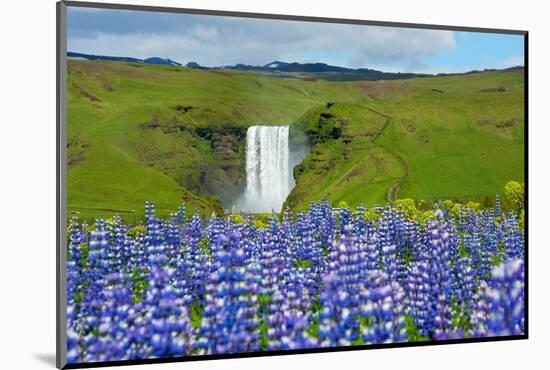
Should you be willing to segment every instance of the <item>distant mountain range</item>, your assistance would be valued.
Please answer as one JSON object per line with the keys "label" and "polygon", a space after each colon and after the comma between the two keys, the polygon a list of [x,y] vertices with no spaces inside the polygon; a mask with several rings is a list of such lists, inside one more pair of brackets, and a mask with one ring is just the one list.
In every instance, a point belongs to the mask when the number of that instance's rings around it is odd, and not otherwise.
{"label": "distant mountain range", "polygon": [[[350,68],[330,65],[323,63],[304,63],[276,61],[260,66],[242,64],[228,65],[216,67],[204,67],[193,61],[186,63],[186,67],[198,69],[221,69],[245,71],[250,71],[274,74],[291,77],[297,74],[304,74],[312,78],[316,78],[328,80],[348,81],[355,80],[387,80],[408,79],[418,77],[434,76],[434,74],[416,73],[386,72],[365,68]],[[182,66],[182,64],[172,60],[158,57],[153,57],[145,59],[141,59],[130,57],[123,57],[95,55],[72,52],[67,52],[67,57],[71,59],[96,60],[103,60],[167,65]],[[457,73],[442,73],[436,75],[440,76],[457,75],[476,73],[481,71],[475,70],[469,72]],[[500,70],[522,70],[523,66],[516,66]],[[485,69],[483,71],[496,71],[499,69]]]}
{"label": "distant mountain range", "polygon": [[283,68],[289,65],[289,63],[285,62],[278,61],[274,61],[270,63],[265,65],[264,67],[271,68],[276,68],[274,69]]}
{"label": "distant mountain range", "polygon": [[131,57],[125,57],[107,56],[87,54],[72,52],[67,52],[67,57],[70,59],[93,60],[106,60],[110,61],[131,62],[139,63],[156,64],[168,65],[181,66],[181,64],[177,62],[170,59],[166,59],[158,57],[152,57],[144,59],[140,59]]}
{"label": "distant mountain range", "polygon": [[[330,65],[323,63],[304,63],[274,61],[263,66],[258,66],[239,64],[220,67],[226,69],[249,71],[293,73],[320,74],[331,75],[329,74],[339,75],[333,79],[342,80],[356,80],[360,79],[369,80],[381,80],[404,79],[419,77],[433,76],[437,74],[416,73],[386,72],[365,68],[356,68],[358,69]],[[522,70],[524,66],[515,66],[510,68],[500,69],[484,69],[483,71],[475,70],[458,73],[440,73],[436,76],[458,75],[501,70]],[[205,68],[196,65],[195,68]]]}
{"label": "distant mountain range", "polygon": [[405,79],[424,76],[429,76],[428,74],[406,73],[400,73],[384,72],[372,69],[364,68],[360,68],[356,69],[338,66],[329,65],[324,63],[305,63],[274,61],[262,66],[258,66],[239,64],[220,67],[224,69],[261,72],[278,73],[306,74],[312,77],[320,78],[330,80],[382,80]]}

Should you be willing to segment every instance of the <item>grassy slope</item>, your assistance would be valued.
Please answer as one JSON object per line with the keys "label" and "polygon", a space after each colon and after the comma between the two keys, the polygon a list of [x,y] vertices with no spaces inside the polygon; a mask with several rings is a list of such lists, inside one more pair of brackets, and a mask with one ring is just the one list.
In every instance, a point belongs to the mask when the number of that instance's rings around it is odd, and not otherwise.
{"label": "grassy slope", "polygon": [[303,171],[298,176],[296,186],[287,200],[287,205],[292,208],[301,209],[306,208],[310,201],[317,200],[326,195],[334,204],[345,200],[348,204],[355,205],[362,203],[371,204],[383,201],[386,189],[402,175],[402,166],[398,158],[385,149],[375,144],[375,140],[382,131],[389,121],[389,117],[371,110],[361,105],[337,102],[329,108],[323,106],[315,108],[306,113],[296,124],[307,132],[315,131],[319,126],[319,114],[330,114],[334,116],[324,123],[330,126],[333,122],[338,126],[342,126],[342,136],[337,139],[329,139],[316,144],[312,147],[310,155],[306,157],[302,165]]}
{"label": "grassy slope", "polygon": [[[329,124],[342,126],[340,138],[330,138],[316,145],[304,162],[295,188],[287,203],[301,209],[310,201],[326,195],[335,202],[346,200],[350,205],[383,203],[390,197],[482,199],[500,192],[505,181],[523,179],[523,81],[521,72],[498,72],[396,81],[331,83],[326,81],[291,80],[237,71],[207,71],[176,67],[110,62],[69,61],[68,106],[69,145],[68,201],[70,210],[77,210],[86,217],[121,213],[134,218],[141,214],[144,200],[154,200],[161,212],[175,209],[182,200],[191,208],[200,207],[204,212],[219,211],[219,200],[187,185],[197,183],[196,176],[220,171],[220,157],[213,153],[210,142],[180,129],[238,127],[244,128],[256,124],[291,124],[315,132],[320,113],[332,113]],[[506,86],[507,92],[489,93],[478,90]],[[183,114],[172,109],[177,104],[193,106]],[[497,128],[498,124],[515,119],[511,127]],[[150,128],[150,123],[159,121],[160,127]],[[326,107],[327,100],[336,102],[330,109]]]}
{"label": "grassy slope", "polygon": [[[392,117],[374,140],[355,131],[357,127],[372,125],[372,119],[358,117],[342,112],[335,113],[339,117],[348,117],[351,154],[347,159],[342,156],[344,137],[321,144],[320,154],[314,150],[305,162],[314,164],[313,168],[306,167],[288,201],[289,205],[304,208],[309,200],[326,195],[334,202],[344,200],[356,206],[362,200],[367,204],[382,204],[389,199],[401,198],[474,200],[485,201],[501,192],[505,183],[510,180],[523,181],[524,163],[523,79],[521,72],[492,72],[472,75],[415,79],[407,81],[358,82],[366,97],[359,104]],[[322,107],[303,116],[310,126],[315,126],[321,112],[330,113],[333,108]],[[339,160],[335,176],[328,170],[330,161]],[[483,90],[502,86],[508,88],[506,92],[479,92]],[[509,121],[514,123],[509,127],[496,127]],[[354,148],[367,142],[363,151]],[[347,107],[358,112],[365,108]],[[319,166],[328,171],[318,171]],[[346,181],[342,181],[342,176],[347,176]]]}
{"label": "grassy slope", "polygon": [[[185,166],[177,173],[184,178],[196,175],[198,169],[215,161],[208,143],[184,133],[180,135],[166,134],[159,130],[143,130],[141,126],[156,117],[160,120],[174,119],[173,106],[178,104],[191,105],[193,109],[177,117],[178,124],[187,127],[213,127],[234,126],[247,127],[254,124],[290,124],[310,108],[335,97],[339,100],[350,101],[356,99],[355,88],[350,84],[333,85],[325,81],[297,81],[237,72],[195,70],[186,68],[111,62],[69,61],[68,98],[68,135],[70,168],[68,174],[68,203],[70,211],[78,211],[85,217],[108,214],[112,212],[123,213],[128,218],[142,212],[144,200],[154,200],[161,211],[174,210],[183,199],[191,208],[200,207],[206,212],[219,209],[219,204],[205,196],[200,197],[186,190],[172,177],[155,168],[153,154],[166,157],[163,166],[184,162]],[[149,163],[143,160],[143,149],[147,149]]]}

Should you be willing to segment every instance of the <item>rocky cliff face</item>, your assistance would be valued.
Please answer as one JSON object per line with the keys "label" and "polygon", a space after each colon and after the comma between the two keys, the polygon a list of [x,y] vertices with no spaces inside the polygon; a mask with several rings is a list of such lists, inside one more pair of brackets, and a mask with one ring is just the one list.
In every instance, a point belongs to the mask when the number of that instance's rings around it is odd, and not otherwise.
{"label": "rocky cliff face", "polygon": [[[138,158],[148,166],[153,167],[176,180],[183,187],[202,197],[221,204],[239,195],[244,189],[246,176],[245,169],[245,152],[246,128],[214,124],[209,127],[193,126],[180,121],[175,117],[166,118],[155,113],[149,122],[138,125],[141,130],[140,135],[135,144]],[[194,108],[190,106],[182,105],[175,107],[177,111],[188,111]]]}
{"label": "rocky cliff face", "polygon": [[239,195],[244,189],[246,176],[245,167],[245,147],[246,129],[237,127],[227,127],[222,129],[204,129],[200,130],[205,140],[209,141],[214,159],[214,163],[204,174],[201,184],[206,192],[215,195],[225,203]]}

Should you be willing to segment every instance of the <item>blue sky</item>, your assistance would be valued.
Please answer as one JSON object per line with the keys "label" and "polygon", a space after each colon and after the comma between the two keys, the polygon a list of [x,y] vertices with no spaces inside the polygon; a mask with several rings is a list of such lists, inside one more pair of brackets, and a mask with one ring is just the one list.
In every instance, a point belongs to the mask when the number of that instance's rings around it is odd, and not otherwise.
{"label": "blue sky", "polygon": [[468,69],[474,69],[480,66],[486,66],[494,68],[500,68],[519,65],[523,65],[524,59],[524,41],[522,36],[501,34],[476,33],[466,32],[454,32],[453,37],[456,43],[456,47],[445,52],[438,53],[427,59],[426,63],[433,66],[444,68],[447,66],[458,66]]}
{"label": "blue sky", "polygon": [[68,50],[83,53],[144,58],[154,56],[169,58],[184,63],[194,61],[205,66],[219,66],[240,63],[256,65],[264,65],[274,60],[304,62],[319,62],[355,68],[361,67],[389,71],[437,73],[446,72],[458,72],[488,68],[504,68],[523,64],[523,36],[514,35],[411,29],[391,27],[384,27],[228,17],[69,7],[68,12]]}

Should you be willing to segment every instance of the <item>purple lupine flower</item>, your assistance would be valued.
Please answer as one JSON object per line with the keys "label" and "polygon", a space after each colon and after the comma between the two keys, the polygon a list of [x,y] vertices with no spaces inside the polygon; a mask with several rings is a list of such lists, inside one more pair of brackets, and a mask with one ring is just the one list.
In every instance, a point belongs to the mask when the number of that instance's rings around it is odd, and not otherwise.
{"label": "purple lupine flower", "polygon": [[364,303],[361,306],[361,315],[368,323],[362,327],[361,335],[364,343],[370,344],[383,343],[401,342],[406,340],[406,335],[403,304],[404,302],[404,292],[401,286],[396,282],[391,282],[388,275],[383,272],[379,272],[375,271],[370,273],[365,284],[365,289],[361,292],[361,296]]}
{"label": "purple lupine flower", "polygon": [[430,283],[430,267],[428,261],[414,261],[408,267],[409,271],[405,287],[406,295],[406,313],[412,317],[422,336],[429,336],[432,330],[431,319],[431,309],[432,289]]}
{"label": "purple lupine flower", "polygon": [[87,357],[87,361],[108,361],[114,358],[119,359],[127,359],[127,355],[132,339],[132,337],[128,331],[128,313],[132,300],[132,296],[130,287],[126,281],[126,276],[122,273],[110,273],[105,278],[105,286],[102,291],[103,300],[97,329],[98,335],[96,346],[98,350]]}
{"label": "purple lupine flower", "polygon": [[487,319],[488,335],[493,336],[524,334],[524,298],[525,294],[524,289],[524,262],[520,258],[503,264],[493,270],[491,276],[489,287],[485,293],[488,301],[489,315]]}
{"label": "purple lupine flower", "polygon": [[481,282],[478,294],[474,297],[476,301],[472,315],[472,328],[471,335],[476,337],[487,336],[499,336],[518,335],[523,334],[525,329],[524,316],[524,301],[525,297],[524,286],[525,282],[524,269],[524,263],[522,259],[515,260],[506,262],[497,267],[492,271],[490,280],[487,285],[485,282]]}
{"label": "purple lupine flower", "polygon": [[470,257],[463,257],[465,258],[460,258],[455,263],[454,268],[453,291],[453,295],[456,299],[458,305],[462,306],[463,310],[470,311],[475,288],[475,273],[472,267],[472,263]]}
{"label": "purple lupine flower", "polygon": [[78,327],[75,322],[76,314],[74,305],[68,301],[67,306],[67,363],[77,363],[82,361],[81,339],[78,333]]}
{"label": "purple lupine flower", "polygon": [[353,318],[349,307],[350,298],[348,293],[344,290],[339,289],[337,274],[333,273],[328,275],[324,279],[324,284],[325,288],[321,294],[320,300],[322,307],[319,317],[320,321],[319,334],[321,338],[321,345],[325,347],[340,346],[346,346],[350,345],[353,339],[353,335],[358,336],[352,332],[355,325],[350,325]]}
{"label": "purple lupine flower", "polygon": [[488,288],[485,281],[481,281],[478,285],[478,291],[474,295],[472,301],[472,305],[473,309],[470,318],[470,322],[471,328],[469,333],[471,337],[482,337],[487,336],[488,331],[487,324],[487,319],[490,313],[488,301],[486,296],[486,292]]}
{"label": "purple lupine flower", "polygon": [[511,213],[504,223],[504,233],[503,240],[505,248],[505,256],[507,261],[525,257],[524,256],[524,245],[523,230],[520,229],[518,220],[515,214]]}
{"label": "purple lupine flower", "polygon": [[300,304],[296,304],[296,301],[302,299],[292,290],[285,292],[277,287],[272,294],[272,301],[269,306],[269,312],[266,321],[268,325],[267,336],[269,340],[267,347],[268,350],[274,350],[297,349],[312,348],[318,346],[318,341],[314,338],[307,334],[306,329],[309,323],[309,314],[304,312],[299,308]]}
{"label": "purple lupine flower", "polygon": [[92,231],[90,234],[90,240],[88,245],[89,249],[87,259],[87,266],[84,272],[87,287],[86,288],[81,306],[84,322],[85,331],[88,332],[97,327],[98,323],[98,319],[101,309],[103,298],[101,294],[104,276],[108,273],[107,268],[108,264],[105,261],[106,251],[108,243],[106,237],[108,232],[104,231]]}
{"label": "purple lupine flower", "polygon": [[220,265],[219,269],[211,275],[205,298],[205,307],[201,327],[201,336],[197,344],[206,353],[212,354],[257,351],[260,347],[258,327],[258,302],[257,295],[259,288],[258,284],[250,284],[251,280],[247,275],[246,257],[244,251],[238,247],[243,235],[236,232],[232,232],[227,236],[223,234],[219,236],[224,248],[217,255]]}
{"label": "purple lupine flower", "polygon": [[178,293],[170,284],[174,271],[173,269],[160,267],[154,267],[151,272],[149,285],[144,303],[149,309],[145,317],[149,331],[148,335],[149,339],[148,343],[151,357],[158,357],[181,356],[189,353],[191,348],[194,344],[194,337],[187,310]]}
{"label": "purple lupine flower", "polygon": [[364,247],[366,264],[366,270],[372,271],[379,270],[381,266],[381,260],[377,240],[375,235],[374,235],[367,239]]}
{"label": "purple lupine flower", "polygon": [[[329,273],[328,283],[332,284],[334,289],[338,291],[337,297],[330,297],[326,296],[322,297],[322,302],[327,305],[329,310],[334,310],[335,314],[341,316],[331,317],[325,317],[325,324],[327,331],[334,331],[338,334],[332,333],[326,333],[327,338],[334,338],[338,337],[338,343],[334,342],[329,345],[336,345],[357,340],[359,335],[359,308],[362,303],[360,293],[364,287],[365,275],[368,267],[365,250],[362,245],[352,233],[352,225],[347,225],[344,229],[344,233],[340,238],[338,245],[331,253],[328,257],[329,261],[328,269]],[[331,308],[332,305],[336,305],[335,307]]]}
{"label": "purple lupine flower", "polygon": [[[255,228],[253,214],[243,214],[244,223],[234,223],[230,217],[201,219],[198,213],[188,219],[183,211],[165,220],[156,217],[153,204],[146,204],[145,232],[126,233],[131,228],[118,217],[96,221],[88,241],[85,223],[72,222],[68,232],[67,295],[67,355],[70,362],[150,358],[186,354],[242,352],[404,341],[404,315],[412,320],[420,335],[438,340],[463,337],[462,329],[472,328],[468,336],[512,335],[524,332],[524,305],[522,256],[524,248],[523,233],[514,214],[502,211],[462,209],[453,220],[437,209],[437,220],[424,226],[404,219],[400,211],[389,206],[375,209],[382,217],[377,220],[365,220],[363,208],[337,219],[327,199],[319,203],[313,202],[308,210],[295,215],[286,210],[280,223],[274,215],[269,219],[267,227]],[[463,324],[457,314],[466,316],[470,324]],[[497,260],[506,262],[500,268],[492,269]]]}

